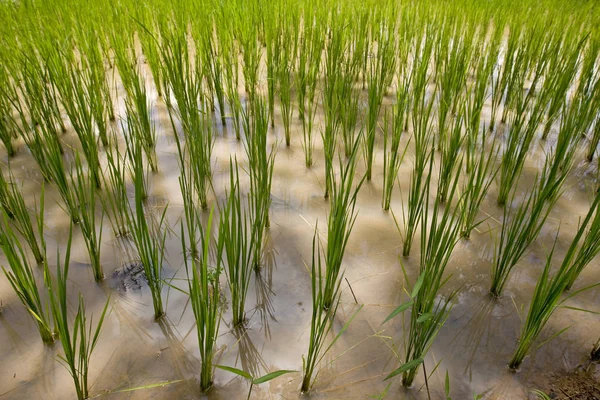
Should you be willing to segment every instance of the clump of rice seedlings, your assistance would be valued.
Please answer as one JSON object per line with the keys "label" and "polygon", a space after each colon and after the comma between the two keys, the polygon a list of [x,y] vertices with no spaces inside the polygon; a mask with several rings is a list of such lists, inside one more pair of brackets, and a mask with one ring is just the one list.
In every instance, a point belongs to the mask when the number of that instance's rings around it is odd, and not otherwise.
{"label": "clump of rice seedlings", "polygon": [[201,58],[203,70],[210,93],[213,93],[217,100],[222,125],[226,126],[225,109],[225,85],[223,81],[223,59],[221,55],[220,42],[213,39],[214,35],[212,17],[207,20],[200,19],[199,23],[193,25],[196,31],[194,37],[196,45],[197,57]]}
{"label": "clump of rice seedlings", "polygon": [[[54,57],[58,59],[63,58],[64,60],[55,62],[55,83],[61,96],[64,109],[78,137],[90,171],[97,188],[101,188],[101,173],[98,141],[94,127],[94,119],[97,112],[104,115],[104,111],[97,111],[93,107],[100,107],[102,100],[93,101],[92,96],[101,96],[96,92],[97,88],[93,86],[91,73],[84,66],[80,69],[66,52],[61,52]],[[108,147],[108,139],[105,132],[100,134],[104,145]]]}
{"label": "clump of rice seedlings", "polygon": [[[546,140],[550,132],[552,126],[558,117],[565,103],[567,96],[567,92],[571,86],[579,67],[579,57],[586,40],[585,38],[576,45],[567,42],[563,43],[557,41],[549,52],[548,70],[541,89],[543,92],[547,91],[550,98],[546,115],[546,121],[542,135],[542,140]],[[565,39],[568,35],[564,35],[560,39]]]}
{"label": "clump of rice seedlings", "polygon": [[[253,18],[239,18],[236,22],[237,31],[235,33],[235,38],[239,41],[242,55],[242,71],[244,79],[245,90],[249,101],[252,101],[256,95],[259,78],[258,74],[263,51],[259,45],[259,30],[256,29],[257,23]],[[253,15],[252,13],[244,14],[250,10],[244,9],[251,5],[241,5],[239,15]]]}
{"label": "clump of rice seedlings", "polygon": [[371,58],[368,81],[368,91],[365,144],[366,164],[366,179],[371,180],[372,173],[373,157],[376,133],[376,129],[383,98],[392,80],[396,67],[397,55],[396,57],[397,45],[395,27],[393,24],[386,24],[374,33],[376,37],[377,45],[377,54]]}
{"label": "clump of rice seedlings", "polygon": [[[513,356],[508,365],[512,369],[518,369],[527,355],[529,354],[531,347],[536,340],[555,310],[563,304],[566,300],[583,291],[599,285],[596,284],[589,286],[575,292],[564,298],[562,298],[563,293],[569,282],[571,273],[570,268],[570,264],[567,260],[574,256],[574,251],[569,249],[559,270],[552,275],[550,273],[552,258],[554,252],[555,242],[552,249],[548,255],[544,269],[537,283],[525,322],[522,328],[518,346]],[[564,332],[568,327],[555,334],[539,346],[541,346]],[[582,236],[578,234],[574,239],[573,243],[577,243]],[[598,201],[596,199],[594,206],[597,206]],[[590,218],[586,218],[586,224]]]}
{"label": "clump of rice seedlings", "polygon": [[517,54],[520,43],[523,28],[518,24],[511,26],[509,36],[506,42],[506,47],[504,53],[504,58],[502,64],[499,64],[497,71],[492,74],[492,80],[491,85],[492,89],[491,102],[491,113],[489,129],[493,131],[495,127],[497,112],[504,98],[513,69],[514,60],[517,58]]}
{"label": "clump of rice seedlings", "polygon": [[[432,210],[427,202],[421,215],[421,248],[419,276],[412,287],[409,300],[398,307],[385,319],[384,323],[406,310],[411,309],[409,328],[404,340],[404,357],[403,364],[388,375],[387,380],[402,373],[402,384],[407,387],[411,386],[420,366],[439,331],[448,317],[452,307],[452,300],[457,292],[453,292],[441,299],[439,293],[450,277],[444,277],[445,270],[454,248],[460,237],[460,212],[459,207],[453,208],[449,206],[444,207],[436,197]],[[458,184],[459,168],[453,180],[449,198],[453,198]]]}
{"label": "clump of rice seedlings", "polygon": [[39,211],[36,204],[35,215],[36,222],[35,229],[32,223],[30,214],[21,192],[13,181],[7,182],[1,172],[0,174],[0,199],[7,217],[11,219],[16,229],[23,237],[27,243],[33,254],[35,259],[38,264],[44,260],[46,251],[46,245],[43,233],[44,231],[44,187],[42,184],[41,194],[39,201]]}
{"label": "clump of rice seedlings", "polygon": [[240,192],[237,161],[230,161],[230,189],[227,202],[220,217],[219,236],[223,242],[223,246],[227,265],[225,269],[231,294],[231,305],[234,325],[239,326],[245,323],[245,304],[251,277],[253,249],[255,244],[252,240],[251,226],[247,214],[243,209],[243,198]]}
{"label": "clump of rice seedlings", "polygon": [[388,125],[386,112],[384,125],[386,128],[386,133],[384,136],[384,158],[382,207],[385,211],[389,211],[392,196],[393,188],[398,176],[398,171],[408,148],[408,144],[402,152],[399,147],[407,112],[408,100],[408,86],[398,89],[397,101],[392,109],[391,124],[391,140],[388,138],[389,134],[387,133]]}
{"label": "clump of rice seedlings", "polygon": [[158,222],[150,225],[146,219],[143,202],[145,194],[143,175],[137,172],[134,177],[135,197],[135,201],[134,210],[129,207],[129,211],[126,215],[128,232],[135,245],[140,261],[143,266],[145,275],[151,292],[153,303],[155,320],[158,320],[164,316],[164,311],[161,292],[164,282],[161,277],[163,262],[165,251],[166,229],[164,228],[167,206],[163,211]]}
{"label": "clump of rice seedlings", "polygon": [[565,290],[570,290],[577,278],[583,270],[595,257],[600,251],[600,195],[597,194],[585,218],[581,223],[575,236],[569,248],[560,269],[567,269],[569,273]]}
{"label": "clump of rice seedlings", "polygon": [[102,237],[102,230],[104,213],[103,212],[99,222],[99,229],[97,229],[98,222],[96,218],[96,192],[95,187],[90,175],[85,174],[79,155],[76,153],[75,162],[75,174],[71,173],[70,180],[74,198],[77,200],[79,208],[79,224],[88,252],[95,280],[99,283],[104,277],[102,265],[100,261],[100,253]]}
{"label": "clump of rice seedlings", "polygon": [[[160,50],[160,36],[153,33],[152,29],[153,29],[151,18],[153,17],[146,16],[147,21],[143,24],[137,21],[143,29],[138,30],[138,36],[144,58],[150,69],[154,81],[154,85],[158,96],[162,98],[165,83],[162,74],[162,68]],[[144,8],[144,12],[148,13],[149,6],[148,8]]]}
{"label": "clump of rice seedlings", "polygon": [[[13,111],[10,100],[5,93],[6,89],[0,91],[0,140],[3,144],[9,157],[13,157],[16,153],[16,149],[13,142],[14,138],[14,129],[11,123],[11,115]],[[9,79],[5,69],[6,68],[0,67],[0,85],[4,88],[10,87]]]}
{"label": "clump of rice seedlings", "polygon": [[3,225],[0,231],[0,244],[10,270],[3,266],[3,270],[15,292],[37,325],[41,338],[44,343],[49,344],[54,342],[54,330],[52,326],[52,319],[46,304],[43,304],[33,270],[21,245],[19,240],[10,227],[5,213],[2,214]]}
{"label": "clump of rice seedlings", "polygon": [[101,196],[101,200],[104,212],[108,217],[115,237],[128,236],[127,214],[129,209],[129,200],[127,195],[126,182],[126,167],[116,145],[112,149],[106,152],[107,158],[107,171],[103,176],[106,189]]}
{"label": "clump of rice seedlings", "polygon": [[[211,184],[212,171],[211,164],[211,157],[214,144],[214,139],[209,111],[202,92],[202,82],[197,70],[192,67],[185,37],[184,32],[170,32],[168,39],[164,41],[162,50],[163,64],[163,74],[166,85],[166,94],[164,98],[167,105],[176,140],[181,166],[189,164],[193,185],[202,207],[206,209],[208,205],[208,195]],[[185,146],[181,143],[175,119],[179,119],[185,140]],[[171,96],[175,99],[176,104],[172,103]],[[188,154],[187,161],[185,156],[186,152]]]}
{"label": "clump of rice seedlings", "polygon": [[268,130],[268,113],[266,103],[259,97],[252,99],[249,106],[250,110],[244,110],[244,127],[247,137],[245,144],[245,149],[248,161],[248,171],[250,178],[250,191],[249,195],[250,207],[250,218],[252,229],[254,247],[253,252],[253,264],[255,268],[259,268],[261,263],[265,237],[265,229],[269,227],[269,210],[271,202],[271,187],[276,148],[275,144],[268,150],[267,138]]}
{"label": "clump of rice seedlings", "polygon": [[45,263],[45,270],[46,284],[52,312],[57,334],[60,340],[64,355],[58,355],[58,360],[69,372],[74,381],[77,398],[81,400],[89,398],[89,390],[88,379],[91,356],[97,344],[109,305],[110,297],[108,298],[94,330],[93,320],[90,316],[89,324],[83,295],[79,294],[78,308],[73,320],[69,321],[69,311],[67,301],[67,285],[70,257],[72,233],[72,228],[69,235],[63,267],[60,266],[61,261],[60,256],[56,258],[60,261],[57,267],[56,284],[52,282],[48,265]]}
{"label": "clump of rice seedlings", "polygon": [[[201,227],[188,226],[188,230],[200,230],[200,242],[202,250],[198,258],[184,258],[188,279],[189,294],[195,319],[202,366],[200,377],[200,388],[204,393],[212,386],[214,370],[213,360],[221,317],[219,277],[221,272],[223,242],[220,238],[217,247],[217,255],[216,266],[211,268],[209,257],[212,239],[211,228],[213,215],[211,211],[205,233]],[[182,224],[181,232],[184,251],[186,250],[186,244],[184,228]],[[196,212],[193,218],[196,223],[200,223],[200,215]]]}
{"label": "clump of rice seedlings", "polygon": [[527,154],[530,148],[538,126],[543,116],[544,107],[541,101],[535,102],[529,113],[529,118],[527,119],[527,112],[533,97],[534,90],[532,86],[526,96],[522,95],[522,90],[515,100],[514,114],[510,126],[507,140],[502,157],[500,169],[500,177],[498,191],[498,205],[504,205],[505,204],[511,191],[521,174]]}
{"label": "clump of rice seedlings", "polygon": [[[504,214],[500,237],[496,243],[492,276],[492,284],[489,293],[494,297],[500,296],[512,270],[523,256],[530,243],[536,239],[558,196],[549,196],[550,191],[544,189],[537,177],[533,187],[525,196],[521,203],[514,210],[508,205],[504,205]],[[512,196],[514,203],[515,190]]]}
{"label": "clump of rice seedlings", "polygon": [[[328,278],[323,273],[322,259],[320,243],[317,243],[317,232],[315,228],[312,245],[311,280],[312,314],[308,352],[306,357],[303,357],[303,376],[301,388],[301,393],[306,393],[311,390],[318,377],[318,367],[328,352],[347,329],[354,318],[362,308],[362,306],[352,315],[329,344],[327,345],[326,339],[332,328],[339,304],[341,294],[340,287],[342,276],[338,275],[338,280],[331,286],[333,290],[328,296],[326,293],[326,287],[328,283]],[[331,296],[331,301],[326,307],[326,297]]]}
{"label": "clump of rice seedlings", "polygon": [[229,104],[230,112],[232,117],[234,130],[236,134],[236,139],[241,140],[241,127],[242,105],[238,89],[239,85],[239,62],[238,58],[239,50],[237,43],[233,38],[230,32],[223,32],[220,36],[221,53],[223,60],[223,69],[226,98]]}
{"label": "clump of rice seedlings", "polygon": [[151,106],[147,94],[145,82],[142,76],[140,68],[136,62],[133,40],[126,41],[122,39],[113,39],[113,45],[115,56],[115,62],[119,70],[119,74],[126,94],[125,105],[126,105],[127,121],[130,134],[135,135],[137,139],[142,145],[151,170],[155,173],[158,169],[156,155],[156,148],[157,134],[151,116]]}
{"label": "clump of rice seedlings", "polygon": [[144,202],[148,199],[150,190],[149,186],[150,184],[147,170],[144,167],[143,146],[137,135],[132,132],[136,129],[130,125],[129,125],[124,129],[125,133],[124,136],[126,144],[126,155],[128,162],[127,169],[131,179],[137,186],[138,182],[140,186],[139,188],[142,201]]}
{"label": "clump of rice seedlings", "polygon": [[427,98],[428,70],[432,49],[432,44],[427,41],[421,49],[420,45],[416,48],[417,54],[421,54],[420,58],[414,62],[411,74],[413,83],[413,98],[411,115],[413,128],[413,139],[415,150],[413,170],[411,174],[407,208],[403,208],[404,229],[403,256],[407,257],[410,253],[412,243],[420,218],[424,204],[428,200],[426,196],[430,182],[433,163],[433,142],[430,119],[433,105],[433,98]]}
{"label": "clump of rice seedlings", "polygon": [[478,146],[476,145],[473,149],[470,166],[467,170],[463,188],[462,200],[460,204],[461,210],[462,230],[461,235],[465,238],[469,238],[472,232],[482,221],[476,221],[477,216],[481,205],[487,194],[491,184],[494,180],[498,172],[499,168],[495,166],[495,160],[497,156],[499,148],[494,140],[486,150],[486,128],[484,125],[478,140],[473,140],[473,143],[480,142]]}
{"label": "clump of rice seedlings", "polygon": [[346,247],[357,216],[355,208],[358,193],[364,181],[364,176],[353,188],[355,175],[358,149],[361,140],[357,139],[350,157],[344,165],[340,156],[339,163],[340,175],[337,179],[332,170],[330,179],[331,183],[330,211],[328,217],[327,249],[325,254],[326,274],[326,281],[323,296],[323,304],[325,308],[330,308],[335,300],[336,285],[343,274],[341,268]]}
{"label": "clump of rice seedlings", "polygon": [[443,134],[440,140],[440,152],[441,150],[440,160],[437,197],[442,204],[447,200],[448,191],[457,167],[459,166],[458,160],[463,141],[463,136],[462,132],[463,124],[463,118],[459,116],[455,120],[449,136]]}
{"label": "clump of rice seedlings", "polygon": [[278,89],[281,108],[282,119],[284,128],[286,146],[290,147],[291,135],[291,121],[293,112],[292,99],[293,77],[292,79],[293,65],[295,59],[294,48],[289,40],[284,40],[279,59],[278,74]]}

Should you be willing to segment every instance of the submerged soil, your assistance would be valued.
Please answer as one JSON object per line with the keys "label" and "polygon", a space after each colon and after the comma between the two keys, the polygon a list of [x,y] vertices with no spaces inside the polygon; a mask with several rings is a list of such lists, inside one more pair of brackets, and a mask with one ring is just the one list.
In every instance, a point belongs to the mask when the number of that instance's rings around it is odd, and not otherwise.
{"label": "submerged soil", "polygon": [[[443,398],[446,370],[449,375],[453,399],[467,399],[478,393],[485,399],[527,399],[532,389],[541,389],[558,399],[587,399],[600,397],[595,366],[587,364],[590,349],[600,334],[600,320],[593,314],[559,308],[543,332],[540,343],[568,325],[572,328],[531,354],[516,373],[505,367],[518,343],[520,327],[547,254],[560,227],[555,255],[558,264],[566,251],[595,190],[596,163],[586,163],[581,153],[562,195],[536,241],[511,275],[503,298],[492,300],[488,294],[495,242],[503,212],[496,204],[497,192],[494,183],[479,213],[486,220],[469,239],[458,242],[446,273],[452,277],[441,295],[460,289],[452,311],[425,360],[431,399]],[[315,166],[305,169],[301,143],[302,127],[295,116],[290,147],[285,147],[280,114],[275,128],[270,131],[270,139],[278,148],[273,179],[269,248],[260,273],[253,278],[247,301],[247,329],[232,329],[229,307],[225,302],[218,344],[218,363],[243,369],[257,376],[280,368],[300,371],[253,388],[253,398],[298,399],[303,357],[307,351],[311,312],[310,279],[306,264],[310,259],[314,226],[325,239],[328,204],[324,198],[324,170],[319,115],[315,130]],[[105,217],[101,259],[107,279],[100,284],[94,283],[81,233],[75,226],[71,269],[68,286],[71,305],[75,306],[78,293],[83,293],[90,312],[97,317],[110,293],[112,306],[91,364],[92,394],[109,399],[246,399],[249,385],[229,373],[216,369],[213,390],[202,396],[198,389],[200,363],[193,314],[186,295],[165,285],[166,319],[154,322],[151,298],[128,244],[112,237],[110,225]],[[383,151],[379,138],[372,182],[366,182],[357,197],[359,214],[344,257],[345,283],[334,329],[336,333],[361,304],[365,306],[325,359],[311,398],[364,399],[386,392],[390,398],[428,399],[422,369],[412,389],[401,388],[400,379],[384,382],[385,376],[399,365],[398,354],[402,354],[403,320],[401,316],[382,326],[381,321],[407,297],[403,267],[411,283],[417,279],[419,258],[418,233],[410,257],[401,258],[401,239],[394,218],[402,224],[402,195],[407,193],[413,157],[411,145],[400,169],[400,188],[394,191],[390,213],[381,210]],[[43,346],[32,322],[2,273],[0,280],[1,311],[0,316],[0,398],[63,399],[74,397],[72,381],[66,370],[56,361],[61,345]],[[168,204],[167,218],[170,228],[163,276],[176,286],[185,288],[180,229],[182,210],[176,144],[163,100],[152,94],[153,115],[159,134],[157,149],[160,171],[151,176],[150,212],[158,214]],[[244,166],[245,154],[229,120],[227,126],[215,125],[217,137],[213,157],[215,194],[211,195],[210,205],[224,200],[229,180],[229,157],[236,156]],[[63,255],[70,221],[59,205],[61,200],[53,185],[46,185],[46,236],[51,268],[56,266],[56,247]],[[9,164],[31,207],[38,197],[43,177],[24,146]],[[554,144],[552,139],[534,145],[518,187],[523,193],[529,188],[543,160],[544,151]],[[569,306],[598,311],[600,289],[589,290],[569,301]],[[594,260],[577,281],[575,290],[599,279],[599,264]],[[77,136],[69,131],[62,139],[77,148]],[[2,148],[0,156],[3,163],[9,162]],[[246,191],[249,183],[244,175],[242,186]],[[6,265],[6,259],[0,255],[0,265]],[[401,142],[408,143],[409,135],[405,134]],[[391,104],[393,93],[384,102]]]}

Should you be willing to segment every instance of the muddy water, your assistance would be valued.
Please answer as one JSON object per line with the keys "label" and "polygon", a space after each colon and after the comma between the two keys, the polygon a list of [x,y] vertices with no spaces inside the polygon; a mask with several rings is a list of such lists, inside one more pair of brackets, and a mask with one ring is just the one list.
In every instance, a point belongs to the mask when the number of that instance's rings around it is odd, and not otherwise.
{"label": "muddy water", "polygon": [[[518,373],[509,372],[506,367],[519,337],[520,321],[524,317],[547,252],[560,225],[560,232],[555,257],[559,263],[590,203],[596,165],[586,163],[581,156],[565,186],[565,190],[535,243],[513,272],[503,298],[493,302],[488,295],[495,239],[503,213],[496,205],[497,190],[493,184],[481,210],[481,217],[489,217],[469,239],[457,244],[447,272],[453,275],[443,294],[460,287],[455,306],[425,360],[431,398],[442,398],[446,370],[450,376],[452,398],[464,399],[478,393],[489,399],[524,399],[532,388],[544,387],[551,373],[571,370],[585,362],[590,349],[600,332],[598,317],[566,309],[556,311],[539,342],[568,325],[572,328],[528,357]],[[299,398],[303,354],[307,351],[311,311],[310,282],[306,261],[310,260],[312,236],[318,221],[318,231],[325,239],[328,204],[324,199],[324,167],[318,115],[315,133],[315,166],[305,169],[299,120],[294,119],[291,148],[285,148],[280,114],[269,140],[278,147],[273,180],[269,249],[261,274],[254,277],[247,301],[249,323],[245,332],[230,327],[231,313],[225,303],[218,344],[218,363],[237,367],[258,375],[281,368],[299,371],[253,389],[253,398]],[[193,314],[184,293],[164,287],[167,317],[162,323],[154,323],[151,298],[148,289],[123,288],[110,278],[114,272],[135,259],[130,243],[115,239],[105,217],[102,262],[107,279],[99,286],[94,282],[82,236],[75,226],[68,295],[74,308],[79,291],[84,294],[90,312],[98,316],[109,294],[111,298],[111,309],[91,364],[92,393],[106,398],[165,399],[202,397],[197,389],[200,364]],[[381,327],[381,322],[406,296],[401,261],[412,283],[418,272],[418,233],[410,257],[400,259],[401,240],[392,215],[401,221],[402,193],[407,193],[413,156],[410,148],[400,170],[400,188],[395,189],[390,213],[381,210],[383,149],[379,140],[373,178],[361,188],[357,206],[359,213],[344,259],[347,282],[343,286],[342,300],[335,323],[336,332],[361,303],[365,306],[326,358],[311,398],[362,399],[383,392],[388,384],[382,379],[399,364],[396,354],[402,354],[403,322],[400,317]],[[54,359],[61,351],[59,343],[49,348],[41,343],[35,326],[2,274],[0,278],[0,297],[3,309],[0,315],[0,398],[64,399],[75,397],[71,377]],[[182,210],[176,145],[164,102],[152,94],[153,114],[159,134],[157,149],[160,171],[152,176],[149,209],[158,212],[168,205],[167,220],[173,231],[168,235],[164,277],[173,279],[172,284],[185,288],[181,242],[178,236]],[[225,128],[216,122],[217,139],[213,156],[215,193],[210,197],[211,205],[223,200],[228,183],[229,158],[235,154],[243,167],[245,158],[243,144],[236,140],[230,120]],[[46,185],[46,237],[51,268],[56,266],[56,248],[63,254],[70,221],[59,205],[61,200],[53,185]],[[24,147],[9,164],[31,207],[39,196],[42,178],[34,161]],[[214,388],[204,397],[214,399],[245,399],[249,385],[232,375],[217,369]],[[534,146],[518,186],[523,193],[530,185],[552,140]],[[402,389],[399,378],[392,382],[388,393],[392,398],[427,399],[425,381],[421,372],[413,388]],[[596,310],[600,292],[593,289],[571,300],[570,306]],[[577,288],[598,280],[598,262],[594,262],[581,274]],[[77,137],[69,131],[62,139],[77,148]],[[2,148],[0,155],[3,163],[8,161]],[[247,189],[247,177],[243,177],[242,187]],[[134,392],[127,389],[151,386]],[[0,265],[7,261],[0,255]],[[120,114],[125,115],[120,101]]]}

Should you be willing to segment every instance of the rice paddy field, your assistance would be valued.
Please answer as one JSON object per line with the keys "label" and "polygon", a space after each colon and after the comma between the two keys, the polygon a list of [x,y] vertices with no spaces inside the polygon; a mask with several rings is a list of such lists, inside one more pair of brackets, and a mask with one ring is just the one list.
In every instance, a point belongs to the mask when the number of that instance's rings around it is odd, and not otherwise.
{"label": "rice paddy field", "polygon": [[600,399],[600,263],[596,256],[600,250],[600,10],[597,2],[580,0],[431,0],[232,0],[228,1],[26,0],[0,2],[0,297],[0,399],[301,399]]}

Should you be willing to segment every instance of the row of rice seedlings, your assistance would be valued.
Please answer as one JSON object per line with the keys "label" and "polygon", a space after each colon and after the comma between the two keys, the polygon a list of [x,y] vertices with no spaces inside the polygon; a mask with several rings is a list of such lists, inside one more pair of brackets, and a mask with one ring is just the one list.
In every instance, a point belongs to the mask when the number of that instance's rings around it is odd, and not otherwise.
{"label": "row of rice seedlings", "polygon": [[[389,139],[387,113],[385,115],[385,119],[384,124],[386,131],[384,135],[384,159],[383,178],[382,207],[385,211],[389,211],[394,186],[398,175],[399,168],[403,160],[408,149],[408,142],[403,151],[400,148],[400,141],[407,116],[408,110],[408,84],[402,88],[398,89],[396,104],[393,106],[391,114],[391,140]],[[388,141],[390,142],[388,151]]]}
{"label": "row of rice seedlings", "polygon": [[128,206],[129,211],[126,215],[127,221],[127,229],[132,240],[135,245],[140,261],[143,266],[145,275],[150,289],[153,303],[155,321],[163,317],[165,313],[162,298],[162,290],[164,282],[161,276],[165,251],[165,244],[167,231],[165,227],[167,206],[165,207],[158,221],[153,221],[149,224],[146,218],[144,207],[144,203],[146,192],[144,181],[143,167],[140,166],[135,169],[134,178],[135,198],[134,207]]}
{"label": "row of rice seedlings", "polygon": [[[409,300],[398,307],[385,319],[384,323],[406,310],[411,309],[410,320],[408,330],[404,340],[404,357],[403,364],[388,375],[387,380],[402,373],[402,384],[409,388],[413,383],[419,368],[439,331],[448,317],[456,291],[452,292],[444,298],[440,298],[439,293],[450,277],[444,277],[445,270],[454,248],[460,237],[461,224],[460,217],[460,207],[442,206],[437,196],[432,209],[427,202],[421,215],[421,248],[419,276],[412,287]],[[449,198],[453,198],[456,193],[461,168],[459,167],[453,179]],[[425,196],[429,198],[429,187]]]}
{"label": "row of rice seedlings", "polygon": [[332,170],[330,179],[331,185],[330,208],[328,218],[327,249],[325,254],[326,278],[323,303],[325,308],[331,307],[335,300],[336,286],[343,275],[341,267],[346,247],[357,216],[356,204],[358,193],[364,181],[364,176],[353,188],[356,172],[357,157],[361,136],[357,136],[350,158],[344,163],[339,156],[339,165],[340,175],[337,179]]}
{"label": "row of rice seedlings", "polygon": [[462,230],[461,235],[465,238],[470,238],[471,232],[484,221],[477,219],[481,205],[487,194],[490,186],[499,171],[499,167],[495,165],[495,160],[499,151],[499,147],[495,139],[488,146],[487,142],[486,127],[484,126],[480,134],[475,137],[468,146],[472,147],[471,156],[465,156],[466,159],[470,159],[470,167],[466,168],[466,175],[463,186],[462,192],[463,200],[460,204],[461,210]]}
{"label": "row of rice seedlings", "polygon": [[[554,189],[542,186],[544,172],[540,180],[536,179],[531,190],[527,192],[522,201],[514,210],[511,205],[505,205],[500,237],[498,239],[495,246],[494,263],[492,271],[492,281],[490,293],[494,298],[500,296],[512,270],[522,258],[531,242],[536,239],[558,196],[553,196]],[[513,190],[511,204],[515,201],[516,190]]]}
{"label": "row of rice seedlings", "polygon": [[245,304],[252,273],[252,258],[254,254],[254,247],[256,243],[252,240],[253,236],[247,213],[243,208],[244,204],[239,185],[239,177],[237,161],[230,160],[230,190],[228,194],[228,199],[220,217],[219,232],[219,238],[222,238],[226,264],[225,272],[227,276],[231,297],[231,306],[233,317],[233,325],[238,326],[245,324]]}
{"label": "row of rice seedlings", "polygon": [[[213,213],[211,211],[205,232],[201,226],[201,216],[192,203],[187,212],[192,214],[189,218],[199,226],[187,225],[187,230],[198,230],[200,234],[197,238],[202,248],[201,253],[196,257],[184,257],[186,270],[188,278],[189,297],[196,322],[196,327],[202,365],[200,376],[200,388],[204,393],[212,386],[214,370],[213,360],[221,317],[220,304],[220,293],[219,279],[222,267],[222,259],[223,239],[219,238],[216,257],[216,266],[211,268],[209,259],[212,240],[211,230]],[[185,230],[182,224],[181,230],[183,250],[186,252]],[[188,240],[193,240],[191,235]]]}
{"label": "row of rice seedlings", "polygon": [[[328,275],[323,273],[321,245],[317,238],[317,231],[315,227],[312,245],[311,284],[312,312],[308,351],[306,357],[303,357],[303,377],[301,387],[301,392],[306,393],[310,391],[318,378],[319,372],[318,368],[326,355],[346,330],[354,318],[362,308],[362,306],[352,315],[327,346],[327,338],[332,329],[339,304],[341,295],[340,285],[342,280],[343,274],[338,275],[337,281],[330,283]],[[328,294],[326,288],[328,284],[332,291]]]}
{"label": "row of rice seedlings", "polygon": [[41,194],[39,200],[39,210],[36,201],[35,216],[36,222],[35,227],[31,220],[31,217],[21,192],[12,178],[10,182],[5,179],[2,173],[0,173],[0,203],[3,207],[3,212],[12,222],[17,230],[27,243],[33,254],[35,259],[38,264],[44,260],[46,251],[46,245],[43,233],[44,227],[44,187],[42,184]]}
{"label": "row of rice seedlings", "polygon": [[[58,51],[54,58],[54,80],[62,99],[62,104],[74,130],[78,137],[90,171],[97,188],[101,188],[101,172],[98,141],[94,126],[94,119],[97,112],[94,108],[99,106],[101,101],[93,98],[101,95],[94,91],[99,89],[94,86],[92,75],[87,69],[75,65],[74,56],[68,51]],[[104,146],[108,145],[107,133],[103,132],[101,136]],[[99,113],[104,115],[103,111]]]}
{"label": "row of rice seedlings", "polygon": [[[163,45],[162,49],[163,67],[163,75],[165,82],[165,102],[168,108],[171,121],[174,132],[181,165],[183,166],[187,160],[192,175],[194,188],[203,208],[208,208],[208,194],[211,187],[212,170],[211,165],[211,157],[214,144],[214,137],[212,133],[212,122],[202,89],[202,81],[199,75],[200,59],[195,70],[192,65],[186,39],[185,32],[179,32],[172,28],[163,28]],[[181,142],[177,128],[176,119],[180,122],[185,140],[185,147]],[[171,96],[175,99],[176,105],[172,101]],[[186,152],[188,156],[186,161]]]}
{"label": "row of rice seedlings", "polygon": [[376,37],[372,39],[377,42],[377,54],[372,57],[369,64],[368,89],[365,144],[366,174],[367,180],[371,180],[377,123],[384,96],[390,85],[396,70],[397,54],[396,56],[398,46],[396,36],[395,25],[390,23],[385,24],[373,33]]}
{"label": "row of rice seedlings", "polygon": [[102,241],[102,231],[104,216],[104,212],[102,212],[99,222],[96,217],[96,192],[94,183],[90,175],[85,173],[82,163],[78,154],[76,154],[75,161],[75,173],[71,172],[70,179],[73,196],[77,201],[79,209],[79,225],[89,256],[95,280],[98,282],[105,278],[100,258],[100,253]]}
{"label": "row of rice seedlings", "polygon": [[409,256],[412,243],[420,219],[424,204],[427,200],[426,195],[430,182],[433,163],[433,139],[431,131],[431,123],[430,119],[434,101],[433,96],[427,97],[427,87],[429,80],[428,68],[432,52],[432,44],[428,42],[417,42],[415,53],[420,54],[420,58],[414,61],[411,73],[413,85],[413,94],[411,110],[411,116],[413,128],[414,158],[413,168],[410,179],[409,193],[406,206],[403,210],[404,233],[403,240],[403,256]]}
{"label": "row of rice seedlings", "polygon": [[0,246],[8,264],[9,270],[4,266],[2,266],[3,270],[15,292],[34,321],[37,325],[42,341],[46,344],[50,344],[54,342],[54,330],[51,317],[47,305],[43,303],[33,269],[19,240],[11,228],[9,224],[5,213],[2,213],[2,227],[0,230]]}
{"label": "row of rice seedlings", "polygon": [[[598,285],[596,284],[590,285],[571,293],[567,296],[563,297],[564,290],[569,290],[574,280],[582,270],[600,250],[600,225],[597,211],[600,205],[600,196],[596,195],[588,213],[582,222],[559,268],[554,274],[550,273],[555,244],[547,257],[546,264],[538,281],[531,301],[527,316],[520,335],[518,346],[509,364],[509,368],[517,370],[530,351],[532,346],[556,309],[562,305],[565,301],[582,292]],[[563,333],[568,327],[561,330],[542,343],[543,344]],[[587,228],[591,220],[591,226]]]}
{"label": "row of rice seedlings", "polygon": [[257,270],[261,264],[263,253],[266,228],[270,227],[269,212],[271,201],[271,188],[274,163],[276,152],[276,143],[268,150],[268,114],[267,105],[261,97],[255,97],[250,101],[249,108],[243,112],[243,120],[246,137],[245,147],[248,163],[248,172],[250,179],[250,190],[249,194],[251,230],[253,236],[252,240],[254,244],[253,253],[253,265]]}
{"label": "row of rice seedlings", "polygon": [[113,41],[113,48],[115,56],[115,62],[119,70],[119,74],[126,94],[125,104],[126,104],[127,123],[130,128],[130,133],[136,136],[138,141],[141,143],[147,158],[151,171],[155,173],[158,169],[156,154],[157,133],[151,115],[151,105],[147,95],[146,85],[140,68],[137,64],[137,59],[135,52],[133,39],[115,39]]}
{"label": "row of rice seedlings", "polygon": [[60,340],[64,355],[58,355],[58,360],[69,372],[74,382],[77,398],[81,400],[89,398],[89,386],[88,381],[91,356],[98,342],[100,334],[108,309],[110,296],[107,300],[94,329],[92,318],[88,321],[84,299],[80,292],[77,310],[74,319],[70,321],[67,296],[67,286],[72,238],[72,227],[71,225],[64,261],[58,253],[57,258],[58,262],[56,278],[56,283],[52,282],[48,264],[44,264],[45,281],[57,335]]}

